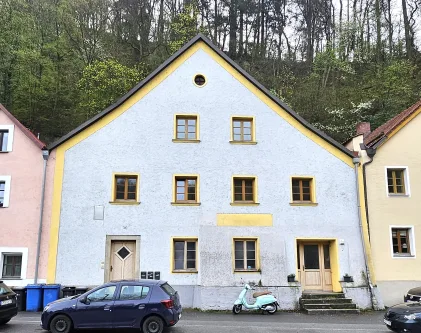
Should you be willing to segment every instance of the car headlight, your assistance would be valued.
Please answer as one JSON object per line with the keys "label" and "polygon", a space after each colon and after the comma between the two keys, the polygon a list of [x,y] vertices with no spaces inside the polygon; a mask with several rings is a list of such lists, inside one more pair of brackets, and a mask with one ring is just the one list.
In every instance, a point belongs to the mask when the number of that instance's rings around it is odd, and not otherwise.
{"label": "car headlight", "polygon": [[421,314],[417,314],[419,313],[416,314],[404,315],[404,318],[410,320],[414,320],[421,317]]}

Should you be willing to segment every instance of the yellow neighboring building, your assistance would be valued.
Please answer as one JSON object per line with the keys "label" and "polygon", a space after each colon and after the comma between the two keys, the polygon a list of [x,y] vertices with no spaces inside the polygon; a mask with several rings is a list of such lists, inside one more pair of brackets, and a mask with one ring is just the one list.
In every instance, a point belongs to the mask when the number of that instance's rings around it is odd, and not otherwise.
{"label": "yellow neighboring building", "polygon": [[375,270],[376,281],[385,305],[390,306],[394,304],[403,302],[404,296],[409,289],[421,285],[421,260],[420,255],[416,250],[417,245],[421,246],[421,115],[421,100],[412,106],[370,133],[370,125],[366,123],[359,124],[356,136],[346,144],[347,148],[359,152],[364,163],[366,187],[367,215],[372,253]]}

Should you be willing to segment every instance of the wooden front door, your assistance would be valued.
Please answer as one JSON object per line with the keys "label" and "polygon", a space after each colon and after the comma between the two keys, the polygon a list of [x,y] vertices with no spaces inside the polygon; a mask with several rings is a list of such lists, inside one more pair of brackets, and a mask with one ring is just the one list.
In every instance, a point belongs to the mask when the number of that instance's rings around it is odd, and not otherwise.
{"label": "wooden front door", "polygon": [[112,241],[111,244],[110,276],[110,280],[133,279],[135,278],[135,264],[137,259],[136,256],[136,241]]}
{"label": "wooden front door", "polygon": [[329,243],[299,243],[299,261],[300,281],[304,290],[315,290],[332,291],[332,279],[330,263]]}

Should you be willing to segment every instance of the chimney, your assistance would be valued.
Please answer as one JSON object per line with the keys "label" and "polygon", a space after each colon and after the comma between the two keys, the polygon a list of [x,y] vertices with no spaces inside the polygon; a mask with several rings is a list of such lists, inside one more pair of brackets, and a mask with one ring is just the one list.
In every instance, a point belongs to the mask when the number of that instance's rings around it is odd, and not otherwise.
{"label": "chimney", "polygon": [[356,129],[357,135],[363,135],[365,137],[371,132],[370,123],[368,122],[362,122],[357,124]]}

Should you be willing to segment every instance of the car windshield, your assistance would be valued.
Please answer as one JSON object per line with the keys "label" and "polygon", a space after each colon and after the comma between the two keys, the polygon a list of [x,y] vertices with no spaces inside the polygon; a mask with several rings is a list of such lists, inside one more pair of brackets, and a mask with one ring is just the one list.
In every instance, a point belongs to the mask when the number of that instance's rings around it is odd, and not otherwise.
{"label": "car windshield", "polygon": [[0,295],[7,294],[12,292],[12,290],[3,283],[0,283]]}
{"label": "car windshield", "polygon": [[171,296],[175,295],[176,291],[167,283],[166,283],[162,285],[161,286],[161,287],[167,294]]}

